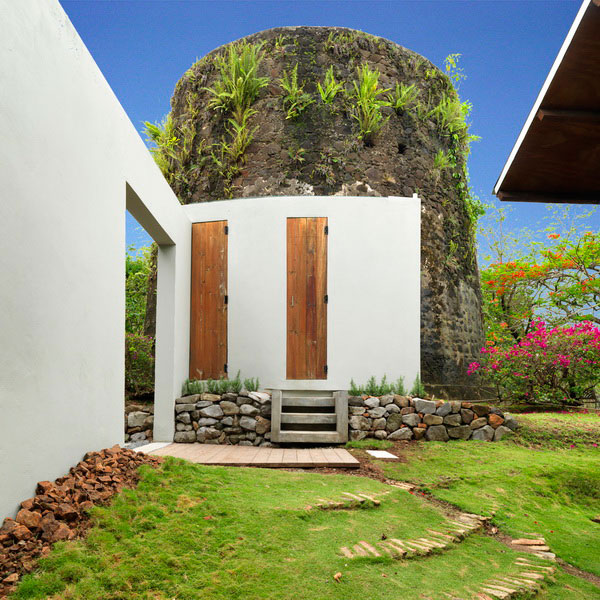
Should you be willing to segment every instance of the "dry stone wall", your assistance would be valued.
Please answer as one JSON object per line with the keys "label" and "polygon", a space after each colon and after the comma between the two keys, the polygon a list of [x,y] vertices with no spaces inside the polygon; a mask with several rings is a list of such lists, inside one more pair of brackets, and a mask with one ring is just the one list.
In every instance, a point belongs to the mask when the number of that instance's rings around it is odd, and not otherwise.
{"label": "dry stone wall", "polygon": [[264,392],[249,392],[242,389],[239,394],[231,393],[220,395],[206,393],[180,397],[176,400],[175,409],[176,430],[173,441],[187,443],[198,442],[210,444],[233,444],[251,446],[270,446],[271,417],[271,395]]}
{"label": "dry stone wall", "polygon": [[451,439],[490,441],[497,441],[510,434],[517,428],[517,422],[512,416],[486,404],[456,401],[445,402],[395,395],[388,395],[380,397],[349,397],[349,440],[358,440],[369,438],[396,440],[408,440],[447,441]]}
{"label": "dry stone wall", "polygon": [[[395,395],[386,395],[379,397],[349,397],[349,440],[361,440],[367,438],[398,440],[420,440],[447,441],[452,439],[497,441],[516,430],[517,422],[512,416],[486,404],[456,401],[446,402]],[[232,444],[251,446],[272,446],[271,439],[271,395],[265,392],[250,392],[243,390],[238,394],[230,393],[220,395],[207,393],[184,396],[177,399],[175,405],[176,430],[173,441],[183,443]]]}

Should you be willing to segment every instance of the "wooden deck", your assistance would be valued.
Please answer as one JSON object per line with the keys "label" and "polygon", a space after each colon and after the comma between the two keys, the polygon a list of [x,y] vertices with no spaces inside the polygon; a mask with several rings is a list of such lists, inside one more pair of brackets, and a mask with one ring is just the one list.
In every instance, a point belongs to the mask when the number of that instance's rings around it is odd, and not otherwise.
{"label": "wooden deck", "polygon": [[150,454],[164,456],[171,456],[188,460],[192,462],[209,465],[247,466],[277,468],[311,468],[320,467],[359,468],[359,462],[348,451],[338,448],[275,448],[229,445],[211,445],[195,443],[188,444],[175,443],[150,452]]}

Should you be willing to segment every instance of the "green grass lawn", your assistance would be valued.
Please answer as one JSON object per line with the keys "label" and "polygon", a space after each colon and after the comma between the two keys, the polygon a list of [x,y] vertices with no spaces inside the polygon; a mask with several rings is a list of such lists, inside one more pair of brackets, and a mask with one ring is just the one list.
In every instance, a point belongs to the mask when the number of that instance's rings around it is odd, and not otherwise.
{"label": "green grass lawn", "polygon": [[[523,429],[515,439],[494,443],[457,442],[410,445],[406,455],[407,463],[381,463],[387,477],[420,484],[435,496],[468,511],[494,516],[494,522],[503,531],[515,537],[535,533],[542,534],[558,557],[580,568],[600,576],[600,525],[590,519],[600,513],[600,449],[593,445],[600,442],[600,418],[596,415],[565,415],[555,413],[522,417]],[[549,438],[551,432],[563,427],[569,430],[568,443]]]}
{"label": "green grass lawn", "polygon": [[[159,470],[144,468],[138,488],[121,492],[109,506],[93,509],[94,525],[85,539],[57,544],[35,572],[25,577],[12,597],[20,599],[151,600],[289,600],[293,599],[390,600],[469,598],[493,577],[515,575],[518,553],[489,536],[477,533],[435,555],[399,561],[388,557],[347,559],[340,552],[340,546],[352,546],[362,539],[374,545],[384,536],[408,539],[425,536],[427,528],[443,529],[446,517],[438,507],[424,497],[363,477],[265,469],[207,467],[168,458]],[[551,416],[529,417],[518,439],[496,443],[459,442],[407,444],[406,463],[380,463],[389,477],[418,483],[439,498],[476,513],[491,514],[501,530],[514,536],[542,533],[559,557],[589,572],[600,573],[600,526],[589,519],[600,512],[598,451],[585,428],[576,424],[571,441],[577,448],[557,449],[554,439],[544,442],[548,430],[558,426]],[[600,588],[559,570],[537,597],[543,600],[588,600],[600,597]],[[374,494],[382,501],[379,508],[370,503],[350,510],[320,510],[313,507],[320,499],[341,501],[343,492]],[[343,573],[339,584],[332,578],[337,571]],[[572,415],[555,417],[571,423]],[[598,424],[587,416],[581,423]]]}
{"label": "green grass lawn", "polygon": [[[57,544],[38,572],[24,578],[14,598],[95,599],[279,599],[306,598],[356,599],[441,598],[446,590],[466,598],[491,576],[515,573],[514,560],[519,555],[484,535],[475,534],[448,550],[429,557],[400,561],[386,557],[347,559],[339,553],[340,546],[351,546],[362,539],[375,544],[383,535],[405,539],[426,535],[426,527],[441,527],[446,517],[427,500],[367,478],[243,468],[205,467],[169,458],[160,470],[144,469],[140,487],[120,493],[109,507],[94,509],[95,525],[84,540]],[[376,494],[391,490],[389,494],[380,496],[381,506],[332,511],[305,508],[320,498],[338,500],[342,491]],[[336,584],[332,575],[341,571],[342,581]]]}

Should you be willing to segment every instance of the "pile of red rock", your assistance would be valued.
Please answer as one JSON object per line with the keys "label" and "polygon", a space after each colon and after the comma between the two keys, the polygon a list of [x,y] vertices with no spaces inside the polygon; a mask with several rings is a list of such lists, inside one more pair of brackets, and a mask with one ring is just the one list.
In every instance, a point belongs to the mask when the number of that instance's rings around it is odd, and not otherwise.
{"label": "pile of red rock", "polygon": [[89,525],[88,511],[93,505],[104,504],[124,487],[134,487],[139,480],[138,467],[143,464],[157,466],[163,459],[135,452],[115,445],[111,448],[87,453],[82,461],[70,469],[69,474],[52,482],[43,480],[37,484],[36,496],[23,501],[15,519],[6,518],[0,529],[0,598],[6,596],[13,588],[22,574],[32,571],[38,559],[48,554],[52,543],[61,540],[70,540],[82,534]]}

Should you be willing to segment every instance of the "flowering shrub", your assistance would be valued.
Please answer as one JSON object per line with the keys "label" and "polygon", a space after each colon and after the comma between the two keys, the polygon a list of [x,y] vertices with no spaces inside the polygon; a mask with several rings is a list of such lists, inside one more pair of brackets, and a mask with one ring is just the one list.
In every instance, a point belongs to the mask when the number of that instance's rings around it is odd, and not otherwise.
{"label": "flowering shrub", "polygon": [[136,396],[144,394],[152,393],[154,388],[154,371],[153,338],[149,336],[145,336],[140,334],[126,333],[125,346],[125,392],[127,396]]}
{"label": "flowering shrub", "polygon": [[547,329],[544,321],[538,320],[533,322],[532,330],[514,346],[501,348],[489,341],[481,351],[485,358],[482,363],[474,362],[470,364],[468,373],[484,372],[502,389],[507,397],[514,400],[522,400],[533,403],[576,404],[600,382],[600,329],[587,320],[571,326]]}

